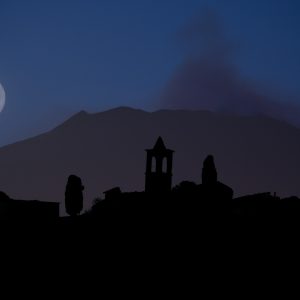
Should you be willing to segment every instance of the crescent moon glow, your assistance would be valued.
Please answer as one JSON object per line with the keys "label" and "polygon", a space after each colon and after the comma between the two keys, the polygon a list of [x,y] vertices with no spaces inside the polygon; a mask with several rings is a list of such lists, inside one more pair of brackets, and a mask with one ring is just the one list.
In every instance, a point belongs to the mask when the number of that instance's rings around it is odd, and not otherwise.
{"label": "crescent moon glow", "polygon": [[2,85],[1,84],[0,82],[0,114],[3,110],[5,105],[5,91]]}

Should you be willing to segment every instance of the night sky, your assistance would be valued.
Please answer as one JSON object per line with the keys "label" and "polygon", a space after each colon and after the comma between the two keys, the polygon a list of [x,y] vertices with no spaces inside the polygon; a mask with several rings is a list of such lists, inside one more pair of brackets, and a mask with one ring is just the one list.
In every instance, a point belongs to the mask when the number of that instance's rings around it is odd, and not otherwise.
{"label": "night sky", "polygon": [[48,130],[62,122],[68,117],[81,110],[96,112],[119,106],[129,106],[152,111],[163,108],[209,109],[238,113],[260,113],[272,115],[296,123],[300,104],[300,1],[282,0],[230,0],[226,1],[176,0],[72,0],[18,0],[0,0],[0,81],[6,92],[6,107],[0,115],[0,145],[10,143]]}

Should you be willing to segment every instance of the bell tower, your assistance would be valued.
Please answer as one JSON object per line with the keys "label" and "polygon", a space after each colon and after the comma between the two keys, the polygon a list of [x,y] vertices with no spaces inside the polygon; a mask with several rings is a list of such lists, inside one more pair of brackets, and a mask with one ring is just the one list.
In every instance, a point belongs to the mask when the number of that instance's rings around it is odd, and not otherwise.
{"label": "bell tower", "polygon": [[153,149],[146,149],[147,155],[146,170],[145,177],[146,175],[145,182],[145,192],[150,193],[155,193],[157,194],[169,192],[171,191],[172,183],[172,171],[173,153],[174,151],[166,148],[163,141],[161,137],[159,137]]}

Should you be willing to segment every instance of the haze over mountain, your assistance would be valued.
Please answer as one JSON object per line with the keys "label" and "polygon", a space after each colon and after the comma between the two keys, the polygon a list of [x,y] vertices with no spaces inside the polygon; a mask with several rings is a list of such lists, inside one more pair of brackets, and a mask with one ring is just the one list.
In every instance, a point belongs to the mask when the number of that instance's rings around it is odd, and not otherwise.
{"label": "haze over mountain", "polygon": [[[158,136],[162,136],[167,147],[174,150],[173,186],[183,180],[190,180],[201,183],[202,162],[209,153],[214,155],[220,181],[224,182],[233,188],[236,196],[252,193],[265,192],[277,192],[279,196],[300,195],[300,130],[284,122],[265,117],[242,117],[205,111],[163,110],[150,113],[145,111],[122,107],[94,114],[90,114],[82,111],[51,131],[33,138],[0,148],[0,189],[13,198],[64,202],[64,194],[68,176],[74,174],[80,176],[85,186],[85,198],[86,208],[90,206],[94,198],[103,196],[102,192],[115,186],[120,186],[123,191],[144,190],[145,149],[152,148]],[[63,204],[60,212],[64,212]]]}

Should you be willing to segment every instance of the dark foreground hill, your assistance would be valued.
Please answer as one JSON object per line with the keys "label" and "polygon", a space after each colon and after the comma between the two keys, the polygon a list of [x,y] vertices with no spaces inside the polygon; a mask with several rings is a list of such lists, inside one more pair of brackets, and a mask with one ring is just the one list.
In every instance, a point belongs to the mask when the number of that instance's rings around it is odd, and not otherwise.
{"label": "dark foreground hill", "polygon": [[44,201],[55,201],[63,203],[66,183],[69,174],[76,174],[81,177],[85,188],[85,206],[89,207],[93,199],[102,196],[102,192],[118,185],[124,191],[140,191],[144,190],[145,148],[151,148],[159,135],[163,137],[167,147],[174,150],[173,185],[183,180],[190,180],[200,183],[202,163],[207,154],[214,154],[220,180],[233,188],[236,196],[247,194],[265,192],[276,192],[280,196],[300,195],[300,130],[283,122],[263,117],[240,117],[201,111],[173,111],[163,110],[151,113],[128,108],[120,108],[95,114],[80,112],[61,125],[49,132],[33,138],[4,147],[0,149],[0,188],[15,199],[36,199]]}

